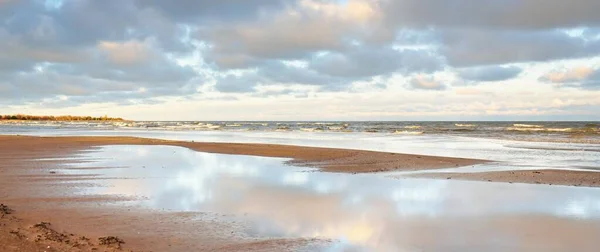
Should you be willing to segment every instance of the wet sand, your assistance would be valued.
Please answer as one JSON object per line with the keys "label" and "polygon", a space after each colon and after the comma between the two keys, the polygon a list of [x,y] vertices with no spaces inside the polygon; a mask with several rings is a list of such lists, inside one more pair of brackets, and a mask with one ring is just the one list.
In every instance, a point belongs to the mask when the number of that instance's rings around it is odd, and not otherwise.
{"label": "wet sand", "polygon": [[[184,147],[201,152],[291,158],[290,164],[319,168],[324,171],[350,173],[447,168],[478,164],[487,161],[364,151],[263,144],[200,143],[124,137],[46,137],[0,136],[0,203],[7,206],[0,209],[0,247],[7,251],[112,251],[116,250],[159,251],[292,251],[330,242],[322,239],[290,239],[246,238],[239,232],[245,228],[244,223],[225,220],[217,213],[186,213],[154,211],[145,209],[124,207],[118,203],[139,200],[134,198],[111,196],[74,196],[73,191],[92,183],[88,178],[96,176],[92,168],[87,175],[54,174],[54,170],[59,169],[65,160],[55,160],[70,157],[80,151],[94,150],[95,146],[112,145],[167,145]],[[568,248],[576,246],[590,252],[597,245],[589,238],[600,233],[595,222],[588,223],[583,221],[576,223],[558,218],[532,216],[525,221],[522,216],[505,216],[499,219],[495,218],[483,223],[478,220],[448,220],[445,226],[459,225],[478,233],[491,229],[506,230],[507,234],[529,237],[532,250],[540,249],[540,244],[546,244],[545,249]],[[416,220],[408,219],[399,226],[411,227],[400,231],[412,234],[404,242],[417,245],[430,244],[429,250],[440,251],[434,244],[445,235],[432,220],[422,219]],[[545,240],[548,235],[536,232],[538,227],[550,227],[546,230],[571,229],[569,238],[562,237],[554,242],[532,242]],[[471,243],[476,248],[502,247],[502,244],[490,244],[474,239]],[[523,180],[536,182],[529,177],[548,179],[549,178],[523,175]],[[569,172],[557,171],[556,178]],[[536,227],[535,233],[526,228]],[[586,173],[579,176],[583,178],[590,175]],[[45,158],[49,160],[33,160]]]}
{"label": "wet sand", "polygon": [[[46,156],[89,148],[94,146],[111,145],[166,145],[184,147],[200,152],[271,157],[294,159],[288,162],[294,165],[319,168],[323,171],[330,172],[362,173],[371,172],[382,172],[400,170],[420,170],[459,167],[487,162],[483,160],[392,153],[368,151],[327,148],[307,147],[284,145],[262,144],[214,143],[175,141],[128,137],[42,137],[20,136],[0,136],[0,149],[5,156],[27,158],[22,156],[24,150],[26,154],[33,152],[44,152]],[[14,151],[19,153],[8,153]]]}
{"label": "wet sand", "polygon": [[140,209],[122,208],[113,203],[137,200],[123,197],[75,196],[71,192],[87,185],[86,178],[96,176],[92,173],[84,176],[56,174],[52,171],[61,167],[61,158],[70,158],[79,151],[92,150],[97,146],[110,145],[167,145],[184,147],[203,152],[289,158],[291,164],[319,168],[324,171],[352,173],[445,168],[469,165],[485,162],[480,160],[451,158],[364,151],[262,144],[200,143],[124,137],[52,137],[0,136],[0,202],[3,206],[0,222],[0,246],[7,251],[109,251],[117,250],[154,251],[282,251],[302,248],[329,241],[310,239],[261,239],[241,237],[238,233],[244,224],[220,220],[219,214],[203,213],[166,213]]}
{"label": "wet sand", "polygon": [[515,171],[480,172],[474,173],[440,173],[436,172],[430,173],[416,174],[404,176],[400,176],[400,178],[413,177],[424,178],[447,179],[469,180],[480,181],[514,183],[542,184],[555,185],[575,186],[594,187],[600,187],[600,172],[590,171],[556,170],[519,170]]}

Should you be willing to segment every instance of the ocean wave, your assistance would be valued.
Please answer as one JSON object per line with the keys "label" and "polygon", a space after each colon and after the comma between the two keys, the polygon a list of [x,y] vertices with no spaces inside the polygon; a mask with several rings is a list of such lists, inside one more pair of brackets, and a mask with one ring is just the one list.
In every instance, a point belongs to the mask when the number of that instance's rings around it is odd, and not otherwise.
{"label": "ocean wave", "polygon": [[513,124],[513,127],[522,128],[544,128],[544,126],[542,125],[526,124]]}
{"label": "ocean wave", "polygon": [[232,124],[227,124],[224,126],[229,127],[240,127],[243,125],[236,123]]}
{"label": "ocean wave", "polygon": [[207,123],[206,128],[214,130],[219,129],[222,127],[219,125],[208,124]]}
{"label": "ocean wave", "polygon": [[544,128],[532,127],[509,127],[505,129],[508,131],[522,131],[526,132],[537,131],[545,131],[545,129]]}
{"label": "ocean wave", "polygon": [[530,128],[524,127],[509,127],[505,129],[509,131],[514,131],[533,132],[572,132],[574,131],[573,128],[542,128],[528,127]]}
{"label": "ocean wave", "polygon": [[548,128],[545,130],[552,132],[570,132],[574,130],[571,128]]}
{"label": "ocean wave", "polygon": [[316,132],[323,131],[323,129],[321,128],[300,128],[301,131],[310,132]]}
{"label": "ocean wave", "polygon": [[421,131],[400,131],[398,130],[394,132],[394,134],[407,135],[419,135],[424,133]]}
{"label": "ocean wave", "polygon": [[412,125],[410,126],[406,126],[403,128],[408,129],[419,129],[422,127],[417,125],[416,125]]}
{"label": "ocean wave", "polygon": [[475,124],[455,124],[456,127],[477,127],[477,125]]}

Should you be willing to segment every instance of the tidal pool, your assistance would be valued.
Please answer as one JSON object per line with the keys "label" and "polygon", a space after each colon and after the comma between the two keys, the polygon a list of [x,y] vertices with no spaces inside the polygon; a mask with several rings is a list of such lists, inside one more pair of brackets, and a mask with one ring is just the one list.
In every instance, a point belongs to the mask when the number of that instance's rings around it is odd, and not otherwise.
{"label": "tidal pool", "polygon": [[59,172],[71,174],[101,174],[102,180],[94,180],[102,186],[87,188],[80,193],[91,194],[134,196],[142,198],[138,203],[145,207],[169,211],[210,212],[234,216],[250,223],[245,233],[254,237],[318,237],[335,240],[328,251],[596,251],[600,244],[600,189],[575,187],[425,179],[394,179],[381,174],[344,174],[320,172],[314,169],[284,165],[288,159],[203,153],[179,147],[165,146],[106,146],[93,151],[82,152],[76,158],[90,162],[75,162]]}

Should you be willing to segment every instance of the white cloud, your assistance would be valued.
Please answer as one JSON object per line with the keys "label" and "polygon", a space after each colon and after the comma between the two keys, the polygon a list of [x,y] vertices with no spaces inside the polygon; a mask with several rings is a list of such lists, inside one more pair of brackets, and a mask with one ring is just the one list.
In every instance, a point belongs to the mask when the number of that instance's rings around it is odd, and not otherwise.
{"label": "white cloud", "polygon": [[441,81],[435,79],[435,77],[426,76],[422,75],[419,75],[415,77],[410,81],[410,86],[415,89],[434,90],[442,90],[446,88],[446,86],[440,82]]}
{"label": "white cloud", "polygon": [[581,81],[587,79],[595,71],[593,68],[585,66],[573,67],[575,68],[555,70],[545,74],[541,78],[541,80],[550,82],[555,83],[567,83]]}

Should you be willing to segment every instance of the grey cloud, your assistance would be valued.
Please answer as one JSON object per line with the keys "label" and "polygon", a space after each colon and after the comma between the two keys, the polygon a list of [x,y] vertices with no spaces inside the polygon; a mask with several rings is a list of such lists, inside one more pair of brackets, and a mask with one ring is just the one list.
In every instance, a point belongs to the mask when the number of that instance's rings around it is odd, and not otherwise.
{"label": "grey cloud", "polygon": [[65,1],[61,8],[57,10],[49,10],[45,8],[42,1],[22,1],[8,13],[0,17],[4,20],[5,28],[12,34],[17,34],[22,38],[22,42],[29,46],[50,46],[63,45],[78,46],[94,44],[99,40],[124,40],[128,29],[135,27],[137,22],[137,13],[127,1],[110,0],[102,1],[80,0],[82,1]]}
{"label": "grey cloud", "polygon": [[286,20],[282,22],[277,22],[261,24],[240,25],[217,27],[200,35],[201,39],[208,39],[213,47],[207,54],[207,58],[222,68],[242,68],[265,60],[302,58],[318,51],[340,49],[343,45],[344,29],[340,29],[338,25],[329,23],[325,20]]}
{"label": "grey cloud", "polygon": [[178,52],[188,51],[194,48],[190,44],[180,39],[186,34],[186,30],[174,21],[165,18],[155,11],[151,10],[140,10],[132,1],[110,0],[103,1],[85,0],[65,1],[59,9],[46,9],[41,1],[18,1],[19,3],[5,11],[0,13],[0,21],[9,34],[18,36],[21,44],[34,48],[54,49],[59,48],[73,48],[94,46],[100,41],[114,41],[143,40],[149,38],[155,39],[163,50]]}
{"label": "grey cloud", "polygon": [[442,54],[446,55],[449,65],[460,67],[483,65],[495,65],[518,62],[546,61],[560,59],[587,57],[598,55],[600,52],[600,40],[596,40],[588,41],[580,37],[572,37],[563,32],[557,30],[541,31],[506,31],[484,30],[450,30],[441,32],[441,37],[443,44]]}
{"label": "grey cloud", "polygon": [[91,77],[89,78],[139,83],[141,87],[147,87],[163,85],[168,85],[175,89],[179,85],[187,82],[198,75],[191,67],[185,66],[180,66],[173,62],[163,57],[157,57],[157,58],[133,65],[123,66],[112,64],[103,60],[97,60],[75,64],[53,64],[48,67],[48,70],[59,73]]}
{"label": "grey cloud", "polygon": [[274,83],[296,84],[313,85],[332,85],[339,84],[340,80],[333,77],[323,75],[311,69],[293,66],[288,66],[280,62],[269,62],[269,63],[262,65],[257,75],[260,75]]}
{"label": "grey cloud", "polygon": [[231,92],[235,91],[244,92],[253,91],[249,88],[257,85],[286,84],[317,85],[323,90],[339,91],[357,80],[367,80],[376,76],[397,73],[407,73],[418,72],[429,73],[441,69],[443,64],[442,59],[425,50],[397,50],[387,47],[354,46],[341,52],[331,52],[325,55],[309,57],[307,67],[301,67],[284,64],[276,60],[264,60],[259,63],[255,63],[256,72],[243,77],[225,78],[218,81],[217,90]]}
{"label": "grey cloud", "polygon": [[[141,10],[130,1],[111,0],[103,1],[80,0],[76,1],[64,1],[59,9],[46,9],[42,1],[14,1],[0,8],[0,74],[2,88],[5,99],[18,103],[26,103],[44,98],[51,98],[60,95],[69,96],[69,101],[92,102],[96,100],[106,102],[133,99],[145,99],[162,96],[193,94],[197,86],[203,84],[200,76],[192,68],[177,65],[167,54],[190,51],[194,47],[180,39],[185,33],[185,28],[151,10]],[[124,42],[131,41],[142,44],[149,55],[141,60],[123,64],[113,61],[101,46],[105,40],[118,47]],[[125,48],[120,51],[112,52],[117,58],[129,53],[135,57],[135,53]]]}
{"label": "grey cloud", "polygon": [[211,0],[179,0],[176,4],[170,1],[156,0],[134,0],[135,4],[143,8],[152,8],[162,13],[172,19],[187,21],[196,21],[209,18],[228,21],[253,18],[263,12],[271,11],[285,7],[287,3],[292,2],[291,0],[254,0],[250,1],[244,0],[221,0],[217,1]]}
{"label": "grey cloud", "polygon": [[343,4],[330,1],[292,1],[296,4],[289,4],[285,10],[247,22],[230,22],[202,28],[195,36],[200,40],[205,41],[212,46],[206,53],[207,60],[224,69],[252,67],[265,61],[274,60],[302,59],[307,58],[318,52],[351,50],[352,45],[356,43],[385,46],[394,40],[395,30],[379,25],[371,11],[376,12],[375,2],[363,2],[369,4],[361,5],[362,9],[351,10],[340,7],[334,7],[330,5]]}
{"label": "grey cloud", "polygon": [[582,87],[588,89],[600,89],[600,70],[597,70],[589,76],[586,80],[582,82]]}
{"label": "grey cloud", "polygon": [[254,72],[243,74],[239,76],[230,74],[223,77],[217,78],[217,83],[215,87],[218,91],[225,92],[235,92],[240,93],[253,92],[257,85],[293,84],[319,86],[324,90],[339,90],[343,87],[351,83],[353,79],[348,79],[321,74],[309,68],[286,65],[278,61],[270,61],[263,64]]}
{"label": "grey cloud", "polygon": [[414,50],[410,49],[396,50],[389,47],[381,47],[361,46],[357,45],[339,52],[330,52],[324,55],[316,55],[307,59],[307,68],[284,64],[276,60],[265,60],[255,64],[256,71],[239,77],[230,76],[219,79],[216,88],[221,92],[252,92],[255,85],[289,84],[312,85],[320,86],[321,90],[336,91],[342,91],[356,80],[368,80],[376,76],[398,73],[411,73],[415,72],[428,73],[441,69],[444,63],[441,58],[426,50]]}
{"label": "grey cloud", "polygon": [[522,72],[521,68],[513,66],[509,67],[497,66],[485,66],[483,67],[477,67],[462,69],[458,69],[458,76],[467,81],[486,82],[501,81],[515,78]]}
{"label": "grey cloud", "polygon": [[491,29],[546,29],[588,26],[600,26],[600,16],[596,13],[600,8],[600,1],[594,0],[575,0],[571,1],[557,0],[512,0],[508,1],[488,0],[457,0],[453,1],[441,0],[385,0],[381,9],[385,11],[388,24],[400,27],[465,27]]}
{"label": "grey cloud", "polygon": [[424,72],[429,73],[441,69],[442,65],[442,60],[429,52],[425,50],[403,50],[401,51],[386,47],[373,48],[356,46],[343,53],[330,53],[323,56],[319,56],[312,59],[310,66],[318,72],[332,76],[343,77],[363,78],[389,74],[396,72],[406,73],[409,72]]}
{"label": "grey cloud", "polygon": [[117,100],[121,98],[117,93],[121,93],[128,97],[135,98],[157,96],[165,96],[192,92],[189,85],[184,84],[170,85],[159,85],[148,83],[141,84],[138,82],[120,81],[111,79],[105,79],[91,78],[85,75],[69,75],[62,73],[47,71],[24,74],[17,74],[10,76],[3,76],[4,81],[4,86],[9,87],[12,91],[8,99],[23,100],[23,101],[39,99],[45,97],[53,97],[58,95],[87,97],[91,99],[93,97],[100,96],[107,93],[111,93],[112,100]]}

